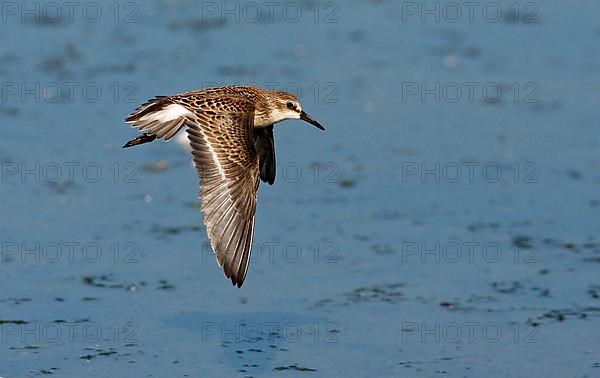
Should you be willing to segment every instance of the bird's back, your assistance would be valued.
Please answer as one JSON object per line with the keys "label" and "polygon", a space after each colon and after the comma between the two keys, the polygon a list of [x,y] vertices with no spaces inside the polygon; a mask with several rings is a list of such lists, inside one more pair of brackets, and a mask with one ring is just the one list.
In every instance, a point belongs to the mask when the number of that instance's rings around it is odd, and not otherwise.
{"label": "bird's back", "polygon": [[212,99],[220,97],[241,97],[251,102],[255,103],[263,101],[269,91],[250,86],[225,86],[221,87],[214,87],[178,94],[169,97],[172,99],[184,99],[188,98],[198,100]]}

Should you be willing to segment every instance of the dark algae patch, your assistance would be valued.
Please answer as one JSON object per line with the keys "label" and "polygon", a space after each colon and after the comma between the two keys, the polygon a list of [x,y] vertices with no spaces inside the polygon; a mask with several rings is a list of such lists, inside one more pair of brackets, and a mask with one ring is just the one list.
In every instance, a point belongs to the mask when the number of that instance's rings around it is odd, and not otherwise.
{"label": "dark algae patch", "polygon": [[156,236],[157,239],[163,239],[172,236],[178,235],[187,232],[191,232],[196,233],[203,232],[204,229],[200,225],[178,226],[166,226],[154,225],[152,228],[151,233]]}
{"label": "dark algae patch", "polygon": [[8,303],[13,305],[17,305],[31,301],[31,298],[6,298],[8,299],[4,299],[0,300],[0,303]]}
{"label": "dark algae patch", "polygon": [[94,353],[90,353],[80,356],[80,359],[84,360],[89,361],[96,358],[101,357],[117,356],[120,354],[113,348],[109,348],[108,350],[87,348],[94,351]]}
{"label": "dark algae patch", "polygon": [[392,303],[397,303],[405,299],[402,292],[399,290],[405,285],[401,283],[397,283],[395,284],[374,285],[369,287],[361,287],[343,295],[346,299],[346,304],[351,303],[355,303],[377,301]]}
{"label": "dark algae patch", "polygon": [[490,285],[495,292],[503,294],[514,294],[520,291],[523,287],[523,286],[520,282],[516,281],[512,281],[508,282],[504,281],[497,281],[499,282],[494,282]]}
{"label": "dark algae patch", "polygon": [[299,366],[295,364],[294,365],[273,367],[274,372],[275,371],[288,371],[307,372],[314,372],[318,371],[316,369]]}
{"label": "dark algae patch", "polygon": [[339,181],[339,186],[342,188],[350,188],[354,187],[356,183],[354,180],[350,179],[343,179]]}
{"label": "dark algae patch", "polygon": [[533,319],[528,319],[527,324],[534,326],[538,326],[545,323],[559,322],[563,322],[567,320],[574,319],[584,320],[588,319],[592,317],[600,317],[600,307],[582,307],[584,308],[566,309],[557,309],[551,310]]}
{"label": "dark algae patch", "polygon": [[512,240],[513,246],[514,246],[521,249],[530,249],[534,248],[533,242],[533,238],[532,238],[528,236],[514,236]]}
{"label": "dark algae patch", "polygon": [[29,324],[29,322],[24,320],[1,320],[0,318],[0,325],[8,324],[21,325]]}
{"label": "dark algae patch", "polygon": [[175,286],[164,279],[159,281],[159,285],[157,288],[160,290],[175,290]]}
{"label": "dark algae patch", "polygon": [[[135,292],[141,287],[145,287],[148,283],[145,281],[140,281],[137,283],[117,283],[111,274],[102,274],[98,275],[85,275],[81,277],[81,281],[88,286],[99,288],[120,289],[124,289],[129,292]],[[175,285],[164,279],[160,279],[157,283],[156,289],[161,290],[175,290]],[[95,297],[86,296],[81,299],[83,301],[92,301],[99,299]]]}

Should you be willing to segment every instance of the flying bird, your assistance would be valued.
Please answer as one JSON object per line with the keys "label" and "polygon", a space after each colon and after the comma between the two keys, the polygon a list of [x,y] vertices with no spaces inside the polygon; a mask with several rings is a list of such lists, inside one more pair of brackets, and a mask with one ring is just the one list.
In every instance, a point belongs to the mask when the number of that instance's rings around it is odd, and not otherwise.
{"label": "flying bird", "polygon": [[253,235],[258,186],[261,180],[273,185],[276,173],[275,149],[273,132],[274,124],[289,119],[301,119],[324,131],[323,126],[303,110],[298,99],[291,93],[261,89],[249,86],[226,86],[200,90],[169,96],[158,96],[143,104],[127,117],[125,121],[144,133],[128,142],[122,148],[126,148],[162,139],[167,142],[185,126],[192,151],[193,160],[200,179],[200,197],[204,223],[212,248],[216,255],[217,261],[233,284],[241,288],[247,273]]}

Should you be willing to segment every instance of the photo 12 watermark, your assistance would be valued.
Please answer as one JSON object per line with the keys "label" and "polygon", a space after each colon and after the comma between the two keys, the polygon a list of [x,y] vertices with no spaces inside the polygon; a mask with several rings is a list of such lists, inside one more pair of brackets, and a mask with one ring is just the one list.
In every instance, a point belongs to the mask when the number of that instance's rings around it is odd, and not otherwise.
{"label": "photo 12 watermark", "polygon": [[[249,260],[250,263],[254,264],[260,261],[266,261],[269,263],[276,263],[280,262],[296,264],[302,262],[306,262],[318,264],[324,263],[325,264],[337,263],[341,261],[341,256],[339,246],[337,243],[331,241],[325,242],[315,242],[309,245],[304,245],[298,242],[292,241],[266,241],[268,242],[256,243],[251,243],[251,254]],[[215,258],[213,250],[209,242],[202,243],[202,263],[208,262],[213,263]],[[220,251],[221,256],[226,255],[235,256],[238,251],[234,248],[230,251]]]}
{"label": "photo 12 watermark", "polygon": [[533,242],[515,244],[507,246],[495,241],[464,241],[436,242],[414,241],[401,242],[401,258],[402,263],[414,263],[419,262],[424,264],[439,263],[447,263],[451,264],[460,263],[467,263],[476,264],[481,262],[494,264],[504,262],[509,262],[519,264],[532,264],[540,262],[539,255],[539,246]]}
{"label": "photo 12 watermark", "polygon": [[330,344],[339,342],[339,327],[335,322],[313,323],[283,322],[243,322],[239,321],[232,324],[223,322],[203,322],[201,339],[203,343],[214,341],[218,341],[222,343],[249,343],[266,342],[273,343],[283,341],[289,343],[298,343],[302,342]]}
{"label": "photo 12 watermark", "polygon": [[129,81],[123,83],[119,82],[102,83],[91,81],[62,81],[64,82],[53,81],[45,82],[5,81],[0,84],[0,103],[5,104],[14,104],[18,103],[37,104],[43,103],[54,104],[76,104],[83,103],[96,104],[101,102],[107,100],[113,103],[119,103],[136,104],[140,102],[140,98],[138,95],[140,91],[139,85],[135,82]]}
{"label": "photo 12 watermark", "polygon": [[84,319],[70,321],[66,320],[55,320],[50,322],[19,320],[0,320],[0,339],[3,344],[21,344],[26,345],[68,343],[83,343],[88,344],[107,343],[127,345],[134,345],[139,343],[139,333],[140,329],[137,323],[131,321],[125,322],[115,322],[104,324]]}
{"label": "photo 12 watermark", "polygon": [[540,89],[539,84],[531,81],[523,83],[515,82],[508,84],[490,81],[486,82],[471,81],[457,82],[402,82],[401,87],[402,104],[416,102],[425,104],[430,103],[434,104],[447,103],[451,104],[462,103],[478,103],[482,102],[492,104],[499,103],[504,100],[515,103],[532,104],[536,104],[540,102],[539,96]]}
{"label": "photo 12 watermark", "polygon": [[91,184],[97,183],[101,181],[126,184],[135,184],[139,183],[138,175],[140,168],[135,162],[111,162],[107,163],[89,162],[57,162],[49,161],[45,162],[35,161],[8,161],[0,163],[0,183],[8,183],[12,182],[24,184],[29,183],[48,183],[52,184],[69,183],[73,183],[77,182]]}
{"label": "photo 12 watermark", "polygon": [[201,9],[201,19],[204,23],[217,21],[221,23],[273,23],[278,22],[293,23],[297,23],[302,21],[315,23],[332,24],[340,23],[338,18],[341,6],[336,2],[330,1],[319,2],[283,1],[266,1],[262,2],[250,1],[204,1],[199,4]]}
{"label": "photo 12 watermark", "polygon": [[535,184],[539,183],[538,173],[540,172],[540,167],[534,162],[520,162],[502,163],[490,161],[486,162],[471,161],[457,162],[402,162],[400,166],[401,176],[402,183],[414,182],[427,183],[467,183],[471,184],[483,182],[489,184],[494,184],[499,182],[504,179],[516,184]]}
{"label": "photo 12 watermark", "polygon": [[34,241],[12,242],[6,241],[0,242],[0,263],[42,264],[76,263],[87,263],[94,264],[104,262],[108,262],[118,264],[132,264],[140,262],[140,249],[139,245],[133,242],[122,242],[102,243],[95,241],[63,241],[32,242]]}
{"label": "photo 12 watermark", "polygon": [[512,24],[535,24],[539,22],[539,16],[540,8],[537,2],[530,1],[522,2],[507,2],[501,3],[493,1],[403,1],[401,7],[401,15],[400,19],[402,23],[432,23],[436,24],[477,23],[486,23],[495,24],[502,21]]}
{"label": "photo 12 watermark", "polygon": [[444,343],[452,344],[463,343],[492,343],[507,342],[529,344],[539,343],[539,327],[534,327],[528,324],[512,323],[506,324],[502,324],[495,322],[430,322],[416,321],[414,322],[401,322],[401,339],[402,343],[433,343],[437,344]]}
{"label": "photo 12 watermark", "polygon": [[94,24],[106,20],[115,23],[131,24],[140,22],[139,18],[140,8],[138,3],[133,1],[127,1],[123,2],[115,1],[32,1],[3,1],[0,5],[0,22],[5,23],[16,20],[22,23],[32,23],[44,25],[49,24],[69,24],[81,22]]}

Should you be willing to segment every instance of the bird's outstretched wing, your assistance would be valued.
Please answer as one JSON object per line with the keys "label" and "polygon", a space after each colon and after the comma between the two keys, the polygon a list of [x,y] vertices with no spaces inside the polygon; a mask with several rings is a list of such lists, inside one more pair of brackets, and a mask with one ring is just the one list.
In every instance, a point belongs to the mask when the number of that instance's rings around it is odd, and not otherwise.
{"label": "bird's outstretched wing", "polygon": [[193,115],[185,115],[188,137],[191,143],[193,158],[200,180],[200,195],[204,221],[212,247],[225,274],[238,287],[242,287],[247,271],[252,242],[256,204],[256,194],[259,183],[259,159],[254,143],[254,105],[246,99],[233,97],[206,98],[190,103],[185,99],[182,104],[188,109],[193,109]]}
{"label": "bird's outstretched wing", "polygon": [[276,165],[275,148],[273,132],[273,125],[267,127],[256,129],[254,131],[254,144],[259,157],[260,177],[263,182],[267,182],[271,185],[274,183],[276,174]]}

